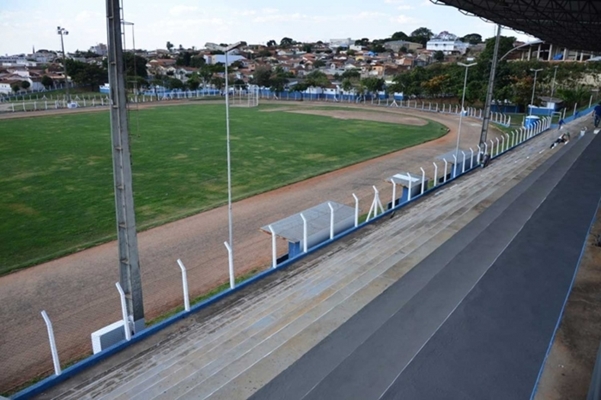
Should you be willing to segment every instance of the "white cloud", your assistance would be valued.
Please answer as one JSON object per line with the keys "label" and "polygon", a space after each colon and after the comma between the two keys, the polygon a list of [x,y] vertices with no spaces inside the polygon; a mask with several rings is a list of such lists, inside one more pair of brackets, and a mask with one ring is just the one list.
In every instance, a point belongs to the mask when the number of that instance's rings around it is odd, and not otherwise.
{"label": "white cloud", "polygon": [[420,19],[405,15],[402,15],[402,14],[395,17],[390,18],[390,22],[401,24],[414,25],[424,23],[424,21]]}
{"label": "white cloud", "polygon": [[174,7],[173,7],[169,10],[169,14],[175,17],[178,17],[186,15],[192,12],[198,11],[198,7],[194,6],[191,6],[179,5]]}
{"label": "white cloud", "polygon": [[401,5],[397,7],[397,10],[410,10],[414,9],[414,7],[409,5]]}

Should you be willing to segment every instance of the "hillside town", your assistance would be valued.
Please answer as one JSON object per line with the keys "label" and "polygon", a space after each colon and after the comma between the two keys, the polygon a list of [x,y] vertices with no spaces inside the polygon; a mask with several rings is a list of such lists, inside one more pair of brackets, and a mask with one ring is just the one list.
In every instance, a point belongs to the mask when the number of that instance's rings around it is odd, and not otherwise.
{"label": "hillside town", "polygon": [[[228,62],[230,83],[237,88],[246,88],[250,84],[277,92],[286,91],[304,91],[310,88],[358,93],[384,91],[409,91],[406,76],[417,69],[435,64],[455,64],[461,61],[473,61],[485,50],[486,44],[480,34],[471,34],[460,37],[446,31],[435,34],[428,28],[422,27],[408,35],[403,32],[397,32],[387,39],[333,39],[311,43],[300,42],[288,37],[261,44],[242,43],[235,49],[223,54],[227,44],[206,43],[202,48],[177,46],[167,40],[165,49],[145,50],[132,48],[126,42],[125,65],[130,89],[190,90],[207,89],[222,90],[224,85],[226,57]],[[51,90],[64,87],[66,71],[70,86],[88,87],[97,92],[108,81],[106,71],[107,45],[97,43],[87,50],[64,54],[60,51],[33,48],[31,53],[0,57],[0,96],[10,96],[35,91]],[[558,62],[565,61],[580,62],[595,59],[596,54],[561,48],[539,41],[527,44],[507,38],[511,53],[507,60]],[[424,81],[413,85],[412,95],[445,95],[444,73],[443,75],[422,77]]]}

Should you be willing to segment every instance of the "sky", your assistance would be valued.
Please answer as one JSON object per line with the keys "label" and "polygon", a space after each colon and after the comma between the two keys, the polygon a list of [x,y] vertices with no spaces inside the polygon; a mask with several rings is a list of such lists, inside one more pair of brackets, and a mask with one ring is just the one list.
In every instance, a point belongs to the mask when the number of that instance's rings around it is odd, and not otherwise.
{"label": "sky", "polygon": [[[363,38],[376,39],[390,37],[394,32],[402,31],[407,34],[424,25],[436,33],[448,31],[459,36],[471,33],[479,33],[485,38],[495,36],[495,26],[476,17],[465,16],[454,8],[432,4],[429,0],[314,0],[294,1],[268,0],[170,0],[123,0],[125,21],[134,22],[136,49],[165,48],[167,40],[177,46],[202,48],[206,42],[229,43],[244,41],[251,43],[265,43],[272,39],[278,42],[283,36],[302,42],[346,38]],[[106,4],[105,0],[0,0],[0,55],[28,53],[35,49],[60,50],[60,39],[56,33],[57,25],[66,28],[70,33],[65,38],[65,51],[86,50],[99,43],[106,43]],[[504,29],[503,35],[515,36],[522,40],[528,40],[528,36]],[[125,48],[132,48],[131,27],[127,27]]]}

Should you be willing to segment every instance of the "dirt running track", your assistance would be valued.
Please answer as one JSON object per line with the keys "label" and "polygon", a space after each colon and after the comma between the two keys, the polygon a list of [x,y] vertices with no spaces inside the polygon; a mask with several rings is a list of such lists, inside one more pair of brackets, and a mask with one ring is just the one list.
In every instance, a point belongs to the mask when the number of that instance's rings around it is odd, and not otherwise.
{"label": "dirt running track", "polygon": [[[33,374],[51,372],[52,366],[45,325],[40,315],[40,310],[46,310],[53,322],[61,359],[64,363],[91,351],[90,333],[120,318],[120,304],[114,284],[119,280],[116,241],[90,249],[0,278],[0,393],[32,378]],[[377,108],[382,112],[434,120],[450,127],[450,134],[428,143],[381,157],[234,203],[233,207],[235,268],[238,275],[256,268],[265,268],[270,262],[270,237],[259,231],[259,227],[328,200],[354,205],[351,193],[357,193],[363,213],[368,211],[372,198],[372,185],[378,185],[383,203],[391,197],[391,188],[383,180],[395,173],[407,171],[421,175],[419,167],[424,166],[430,175],[435,157],[454,148],[456,140],[455,131],[458,121],[456,116],[388,108]],[[195,296],[227,280],[227,255],[223,244],[227,239],[227,208],[221,207],[216,209],[140,233],[139,244],[146,315],[148,319],[182,303],[181,278],[176,261],[180,257],[187,267],[191,295]],[[462,147],[474,146],[478,141],[481,122],[467,118],[462,131]],[[285,243],[278,242],[280,253],[285,253]],[[318,103],[320,107],[328,104]]]}

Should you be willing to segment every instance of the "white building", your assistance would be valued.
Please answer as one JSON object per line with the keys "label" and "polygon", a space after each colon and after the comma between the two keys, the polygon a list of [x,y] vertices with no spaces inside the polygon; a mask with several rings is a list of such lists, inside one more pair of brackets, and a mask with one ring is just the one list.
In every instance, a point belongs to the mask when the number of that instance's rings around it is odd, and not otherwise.
{"label": "white building", "polygon": [[345,39],[330,39],[329,46],[332,50],[339,47],[348,48],[355,43],[354,42],[351,38],[347,38]]}
{"label": "white building", "polygon": [[432,51],[441,51],[445,54],[464,54],[469,46],[469,44],[461,41],[457,38],[457,36],[446,31],[444,31],[439,34],[435,36],[429,41],[427,42],[426,49]]}

